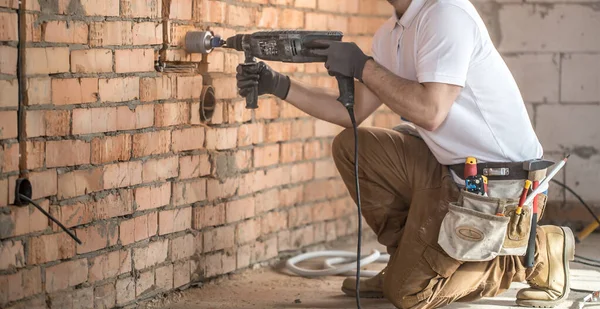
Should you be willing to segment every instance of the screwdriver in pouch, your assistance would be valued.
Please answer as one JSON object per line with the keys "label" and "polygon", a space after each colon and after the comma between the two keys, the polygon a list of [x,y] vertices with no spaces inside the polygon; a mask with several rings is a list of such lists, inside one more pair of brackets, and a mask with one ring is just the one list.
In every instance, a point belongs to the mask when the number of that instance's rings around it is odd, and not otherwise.
{"label": "screwdriver in pouch", "polygon": [[524,206],[524,203],[527,197],[527,194],[532,183],[530,180],[526,180],[524,185],[523,189],[519,202],[519,204],[515,212],[517,215],[521,215],[523,206]]}

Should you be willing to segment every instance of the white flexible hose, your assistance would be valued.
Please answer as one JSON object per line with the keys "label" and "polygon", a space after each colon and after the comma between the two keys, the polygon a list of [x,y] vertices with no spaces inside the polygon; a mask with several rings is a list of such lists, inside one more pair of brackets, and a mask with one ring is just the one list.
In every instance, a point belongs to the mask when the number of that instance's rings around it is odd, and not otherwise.
{"label": "white flexible hose", "polygon": [[[301,254],[287,260],[286,267],[295,274],[306,277],[311,277],[335,275],[342,275],[349,276],[356,275],[356,253],[346,251],[328,250],[326,251],[309,252],[307,253]],[[312,270],[300,268],[295,264],[303,261],[321,257],[333,257],[324,261],[324,265],[326,269],[318,270]],[[385,262],[389,261],[389,255],[387,254],[382,255],[378,250],[373,250],[372,254],[360,260],[360,267],[376,262]],[[361,277],[372,277],[378,273],[374,271],[361,271]],[[345,262],[347,263],[337,267],[333,266]]]}

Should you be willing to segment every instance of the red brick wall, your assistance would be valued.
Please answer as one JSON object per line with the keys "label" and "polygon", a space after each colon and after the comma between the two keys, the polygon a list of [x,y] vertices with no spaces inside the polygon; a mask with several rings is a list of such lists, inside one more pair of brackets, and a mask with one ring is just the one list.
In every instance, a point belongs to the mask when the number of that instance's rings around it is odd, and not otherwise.
{"label": "red brick wall", "polygon": [[[27,86],[24,106],[23,143],[18,142],[17,25],[17,0],[0,0],[0,177],[0,307],[26,308],[112,308],[236,270],[276,257],[281,252],[328,241],[356,232],[356,213],[330,157],[330,142],[341,129],[314,119],[287,104],[268,97],[262,98],[258,111],[245,110],[245,100],[237,96],[234,76],[237,64],[243,59],[239,53],[215,51],[200,65],[201,55],[187,55],[181,48],[186,31],[210,28],[223,36],[260,29],[298,28],[320,30],[342,30],[368,52],[372,34],[390,13],[384,0],[254,0],[250,1],[182,0],[26,0],[26,47],[24,64]],[[84,243],[79,245],[34,207],[13,207],[15,181],[21,172],[33,183],[33,198],[74,232]],[[336,87],[335,81],[324,72],[322,64],[284,65],[273,63],[273,67],[314,85]],[[217,102],[215,114],[209,124],[199,121],[199,98],[205,85],[215,87]],[[400,120],[381,109],[366,124],[390,127]],[[180,63],[179,71],[156,72],[154,62],[160,59],[169,67]]]}

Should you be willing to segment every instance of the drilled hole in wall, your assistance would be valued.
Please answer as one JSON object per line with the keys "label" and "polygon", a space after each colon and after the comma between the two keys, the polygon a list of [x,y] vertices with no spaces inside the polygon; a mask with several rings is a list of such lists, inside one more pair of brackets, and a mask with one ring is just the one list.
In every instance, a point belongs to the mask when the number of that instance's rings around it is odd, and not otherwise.
{"label": "drilled hole in wall", "polygon": [[201,121],[206,122],[210,121],[214,113],[216,103],[214,87],[210,86],[205,86],[202,92],[200,106],[200,115]]}

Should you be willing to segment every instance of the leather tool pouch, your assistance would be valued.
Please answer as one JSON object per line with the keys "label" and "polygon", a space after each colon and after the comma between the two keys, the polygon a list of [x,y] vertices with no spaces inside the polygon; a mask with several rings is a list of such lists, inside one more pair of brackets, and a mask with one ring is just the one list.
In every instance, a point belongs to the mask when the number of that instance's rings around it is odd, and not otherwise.
{"label": "leather tool pouch", "polygon": [[[515,180],[508,184],[503,184],[502,189],[496,189],[490,186],[489,191],[490,196],[482,196],[462,190],[457,202],[450,202],[448,212],[442,222],[438,239],[439,244],[449,256],[460,261],[488,261],[503,255],[514,255],[521,256],[526,254],[531,226],[532,214],[532,204],[524,205],[520,216],[515,214],[519,202],[519,198],[510,198],[494,197],[494,195],[509,196],[521,196],[508,191],[521,192],[524,181]],[[538,198],[538,205],[545,205],[545,198],[542,204],[542,198]]]}

